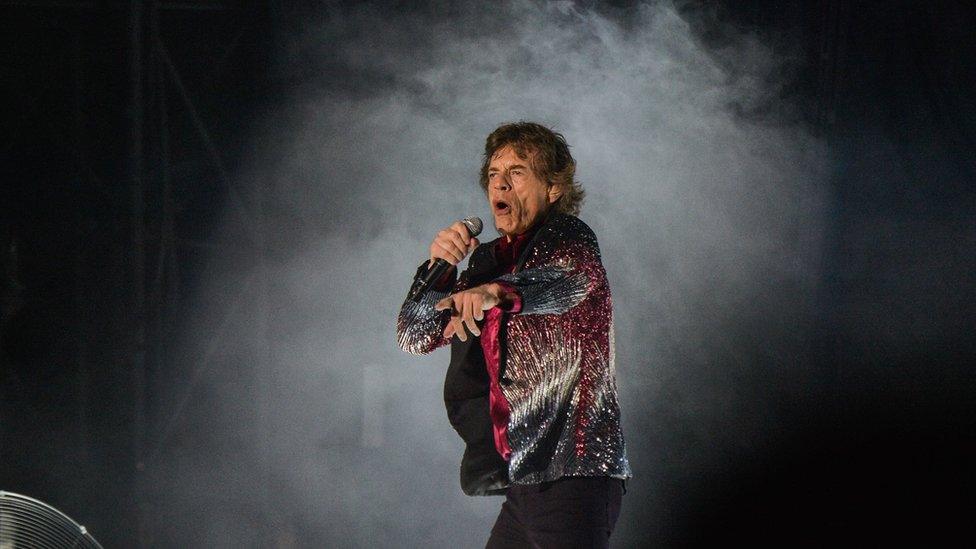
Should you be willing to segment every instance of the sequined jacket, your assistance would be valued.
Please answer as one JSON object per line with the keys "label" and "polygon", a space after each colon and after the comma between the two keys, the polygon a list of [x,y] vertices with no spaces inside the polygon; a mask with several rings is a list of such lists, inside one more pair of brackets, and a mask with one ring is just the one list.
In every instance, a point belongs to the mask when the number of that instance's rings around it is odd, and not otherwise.
{"label": "sequined jacket", "polygon": [[[494,242],[482,244],[473,252],[468,266],[448,292],[430,291],[417,303],[405,300],[397,320],[398,347],[413,354],[426,354],[441,346],[451,343],[451,361],[446,374],[444,396],[450,422],[466,444],[461,466],[462,491],[470,495],[502,493],[511,484],[534,484],[569,476],[608,476],[627,479],[631,474],[624,447],[615,383],[611,294],[595,236],[587,225],[574,216],[555,213],[548,216],[518,261],[514,273],[495,278]],[[450,342],[442,336],[450,312],[434,310],[433,305],[444,296],[494,280],[506,281],[520,293],[523,307],[518,314],[505,313],[499,335],[502,351],[499,378],[511,411],[508,426],[511,459],[506,463],[495,450],[488,402],[489,380],[479,339],[470,335],[465,343],[454,337]]]}

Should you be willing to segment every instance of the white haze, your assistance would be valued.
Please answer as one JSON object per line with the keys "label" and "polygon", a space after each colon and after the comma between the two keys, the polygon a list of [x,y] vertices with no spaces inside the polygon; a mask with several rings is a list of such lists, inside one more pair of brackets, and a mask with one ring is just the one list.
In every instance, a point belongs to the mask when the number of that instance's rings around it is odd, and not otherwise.
{"label": "white haze", "polygon": [[[581,216],[598,234],[615,301],[618,377],[625,435],[635,473],[614,540],[628,547],[668,535],[665,489],[717,463],[708,447],[753,452],[782,430],[779,405],[802,391],[813,375],[802,357],[810,338],[823,232],[825,151],[779,100],[787,58],[755,36],[738,33],[701,12],[681,14],[673,4],[662,2],[607,14],[569,2],[517,2],[393,15],[376,7],[329,8],[309,20],[280,53],[281,76],[294,82],[266,121],[267,131],[254,139],[258,157],[240,184],[262,192],[269,249],[268,271],[271,293],[268,355],[253,356],[260,301],[248,295],[219,351],[236,359],[212,366],[237,372],[254,370],[255,387],[200,380],[218,398],[220,414],[262,416],[265,422],[241,427],[241,455],[220,466],[237,472],[217,474],[233,502],[236,484],[270,488],[280,543],[353,547],[482,547],[502,499],[463,497],[456,481],[461,445],[444,416],[441,391],[448,350],[417,358],[396,350],[394,333],[397,310],[435,231],[461,217],[478,214],[487,222],[483,242],[493,237],[488,208],[475,180],[485,136],[503,121],[539,121],[566,135],[588,196]],[[209,319],[224,316],[239,281],[261,267],[246,260],[218,257],[199,298]],[[198,520],[209,525],[208,541],[235,539],[227,531],[255,512],[243,502]],[[695,29],[718,27],[725,37],[707,47]],[[203,468],[212,455],[204,446],[187,462]],[[206,474],[177,474],[199,490]],[[228,227],[240,222],[235,211],[227,212]]]}

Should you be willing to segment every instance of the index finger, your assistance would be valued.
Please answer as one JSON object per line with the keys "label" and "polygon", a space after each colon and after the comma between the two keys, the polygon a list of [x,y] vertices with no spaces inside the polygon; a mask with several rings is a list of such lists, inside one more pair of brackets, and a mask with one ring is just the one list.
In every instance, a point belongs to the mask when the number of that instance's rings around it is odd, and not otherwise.
{"label": "index finger", "polygon": [[471,237],[468,227],[462,221],[458,221],[451,225],[451,229],[460,234],[465,244],[468,244]]}

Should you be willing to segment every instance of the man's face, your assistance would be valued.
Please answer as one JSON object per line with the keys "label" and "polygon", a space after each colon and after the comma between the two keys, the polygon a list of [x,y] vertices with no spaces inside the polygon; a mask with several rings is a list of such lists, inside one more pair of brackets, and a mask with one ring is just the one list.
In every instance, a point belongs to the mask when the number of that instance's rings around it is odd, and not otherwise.
{"label": "man's face", "polygon": [[494,153],[490,161],[488,171],[488,197],[497,231],[509,238],[526,232],[545,214],[551,204],[558,200],[561,193],[557,187],[548,184],[539,178],[531,168],[533,152],[529,153],[527,158],[520,158],[512,146],[504,146]]}

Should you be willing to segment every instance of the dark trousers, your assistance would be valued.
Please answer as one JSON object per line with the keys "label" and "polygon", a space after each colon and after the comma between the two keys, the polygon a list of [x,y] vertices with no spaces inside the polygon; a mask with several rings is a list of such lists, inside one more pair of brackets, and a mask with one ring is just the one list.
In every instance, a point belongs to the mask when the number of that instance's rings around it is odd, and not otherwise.
{"label": "dark trousers", "polygon": [[606,477],[564,477],[558,480],[534,485],[514,485],[510,487],[485,549],[531,548],[550,549],[575,548],[609,548],[609,538],[619,515],[624,486],[622,480]]}

